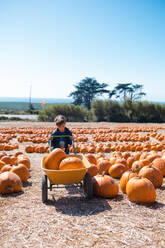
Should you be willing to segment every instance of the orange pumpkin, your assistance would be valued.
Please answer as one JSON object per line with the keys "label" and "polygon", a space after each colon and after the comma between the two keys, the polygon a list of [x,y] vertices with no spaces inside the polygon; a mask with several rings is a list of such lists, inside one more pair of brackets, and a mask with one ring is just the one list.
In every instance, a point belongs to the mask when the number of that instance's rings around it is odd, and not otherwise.
{"label": "orange pumpkin", "polygon": [[156,154],[152,154],[148,156],[147,155],[147,160],[151,163],[153,161],[158,158],[160,158],[160,155]]}
{"label": "orange pumpkin", "polygon": [[2,161],[6,164],[10,164],[11,162],[10,156],[8,155],[4,155],[6,156],[1,157],[1,161]]}
{"label": "orange pumpkin", "polygon": [[97,159],[96,161],[95,155],[91,154],[86,154],[85,156],[87,159],[91,164],[95,164],[96,166],[97,162]]}
{"label": "orange pumpkin", "polygon": [[17,157],[20,155],[23,155],[23,152],[19,151],[18,151],[14,153],[14,156]]}
{"label": "orange pumpkin", "polygon": [[164,159],[160,158],[156,158],[152,163],[152,167],[153,166],[157,168],[161,171],[162,175],[165,176],[165,163]]}
{"label": "orange pumpkin", "polygon": [[123,158],[127,160],[131,155],[129,152],[125,152],[122,154]]}
{"label": "orange pumpkin", "polygon": [[136,177],[134,177],[129,180],[126,186],[126,194],[128,195],[128,199],[132,202],[141,203],[153,203],[156,199],[156,191],[154,187],[154,186],[151,181],[146,178],[142,178],[138,176]]}
{"label": "orange pumpkin", "polygon": [[97,168],[96,164],[91,164],[91,166],[89,167],[87,171],[92,177],[96,175],[97,175],[98,171],[98,166]]}
{"label": "orange pumpkin", "polygon": [[76,169],[80,169],[85,168],[85,167],[81,159],[77,157],[71,156],[65,158],[60,162],[59,166],[59,170],[63,170]]}
{"label": "orange pumpkin", "polygon": [[139,151],[140,152],[136,152],[134,155],[135,160],[139,160],[142,153]]}
{"label": "orange pumpkin", "polygon": [[20,178],[22,182],[27,182],[28,179],[30,175],[29,172],[28,168],[23,164],[18,164],[17,166],[13,166],[11,169],[11,173],[12,172],[18,175]]}
{"label": "orange pumpkin", "polygon": [[66,154],[63,150],[59,148],[56,148],[52,151],[51,151],[45,159],[44,164],[45,162],[45,168],[50,169],[57,170],[59,167],[60,162],[65,158],[66,158]]}
{"label": "orange pumpkin", "polygon": [[25,152],[30,153],[34,152],[34,147],[29,145],[28,144],[25,148]]}
{"label": "orange pumpkin", "polygon": [[103,172],[108,173],[109,168],[111,167],[111,163],[110,163],[109,159],[105,158],[100,158],[97,163],[98,170],[98,174],[102,174]]}
{"label": "orange pumpkin", "polygon": [[9,171],[2,173],[0,175],[0,194],[6,194],[10,193],[17,192],[21,191],[22,187],[22,184],[20,179],[19,176],[12,172],[7,172]]}
{"label": "orange pumpkin", "polygon": [[100,196],[106,198],[111,198],[117,196],[119,191],[119,187],[117,182],[111,177],[108,175],[97,175],[93,177],[93,186],[94,194],[98,196]]}
{"label": "orange pumpkin", "polygon": [[143,177],[141,178],[146,178],[150,180],[153,184],[155,188],[161,187],[163,182],[163,176],[160,170],[157,168],[151,165],[147,166],[146,166],[142,168],[139,172],[139,176]]}
{"label": "orange pumpkin", "polygon": [[109,172],[110,176],[114,177],[115,178],[120,178],[122,175],[126,170],[126,168],[124,164],[120,163],[112,165],[109,169]]}
{"label": "orange pumpkin", "polygon": [[25,155],[18,155],[17,158],[17,163],[20,164],[24,164],[29,170],[30,168],[30,159]]}
{"label": "orange pumpkin", "polygon": [[0,160],[0,171],[5,164],[4,162]]}
{"label": "orange pumpkin", "polygon": [[133,170],[127,170],[129,171],[125,171],[121,177],[120,182],[120,187],[123,193],[126,193],[126,186],[129,180],[134,177],[137,176],[137,173],[132,171]]}
{"label": "orange pumpkin", "polygon": [[138,161],[133,162],[132,167],[132,169],[133,171],[138,173],[143,166],[144,168],[144,163],[140,160]]}
{"label": "orange pumpkin", "polygon": [[0,160],[3,156],[7,155],[7,153],[3,151],[1,152],[0,153]]}
{"label": "orange pumpkin", "polygon": [[131,169],[133,162],[135,162],[135,158],[132,156],[131,156],[127,158],[127,168],[130,169]]}
{"label": "orange pumpkin", "polygon": [[12,165],[9,164],[5,164],[2,168],[0,172],[3,173],[7,171],[10,171],[12,169]]}

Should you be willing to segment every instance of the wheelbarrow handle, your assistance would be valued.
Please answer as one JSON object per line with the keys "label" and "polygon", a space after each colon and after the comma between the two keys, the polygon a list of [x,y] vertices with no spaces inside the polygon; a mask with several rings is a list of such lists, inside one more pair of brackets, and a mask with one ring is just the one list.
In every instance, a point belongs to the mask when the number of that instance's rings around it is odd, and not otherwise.
{"label": "wheelbarrow handle", "polygon": [[74,144],[74,140],[72,138],[72,144],[74,152],[74,154],[77,154],[76,149]]}
{"label": "wheelbarrow handle", "polygon": [[[74,154],[77,154],[76,149],[74,143],[73,136],[67,135],[58,135],[54,136],[55,135],[51,136],[54,138],[65,137],[63,138],[68,137],[72,137],[72,144],[74,152]],[[51,153],[52,148],[51,143],[52,140],[50,138],[48,142],[49,144],[49,150]]]}

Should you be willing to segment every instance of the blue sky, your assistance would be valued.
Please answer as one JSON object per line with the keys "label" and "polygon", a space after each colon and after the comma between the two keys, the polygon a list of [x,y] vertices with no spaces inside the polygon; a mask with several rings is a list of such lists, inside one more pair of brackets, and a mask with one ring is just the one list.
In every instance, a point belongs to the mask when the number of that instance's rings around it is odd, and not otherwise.
{"label": "blue sky", "polygon": [[0,80],[1,84],[0,97],[5,96],[28,97],[29,93],[30,85],[32,86],[32,97],[55,98],[66,98],[73,89],[74,91],[74,85],[85,77],[94,77],[101,83],[108,83],[110,91],[119,83],[128,83],[143,84],[147,95],[144,99],[156,101],[165,101],[164,93],[165,91],[165,34],[164,30],[165,22],[165,0],[49,0],[45,1],[33,0],[24,1],[20,0],[0,0]]}

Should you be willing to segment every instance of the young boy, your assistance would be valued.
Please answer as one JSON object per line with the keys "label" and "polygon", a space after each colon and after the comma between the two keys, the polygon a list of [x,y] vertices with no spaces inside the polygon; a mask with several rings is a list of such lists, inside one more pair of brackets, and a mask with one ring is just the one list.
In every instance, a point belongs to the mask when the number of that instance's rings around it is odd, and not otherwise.
{"label": "young boy", "polygon": [[[72,133],[66,126],[66,118],[62,115],[57,115],[55,119],[55,121],[57,128],[54,132],[50,135],[51,145],[53,148],[60,148],[64,150],[66,154],[69,154],[69,143],[71,146],[72,142]],[[71,137],[61,137],[59,136],[64,136],[66,135]],[[57,137],[58,136],[60,137]]]}

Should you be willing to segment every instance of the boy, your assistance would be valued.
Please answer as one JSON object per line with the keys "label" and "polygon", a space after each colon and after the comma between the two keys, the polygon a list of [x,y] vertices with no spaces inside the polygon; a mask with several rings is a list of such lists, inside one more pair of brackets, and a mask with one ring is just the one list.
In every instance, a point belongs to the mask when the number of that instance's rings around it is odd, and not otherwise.
{"label": "boy", "polygon": [[[54,132],[50,135],[51,145],[53,148],[60,148],[64,150],[66,154],[69,154],[69,143],[71,146],[72,142],[72,133],[66,126],[66,118],[62,115],[57,115],[55,119],[55,121],[57,128]],[[61,137],[59,136],[64,136],[66,135],[71,137]],[[60,137],[57,137],[58,136]]]}

